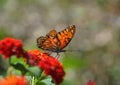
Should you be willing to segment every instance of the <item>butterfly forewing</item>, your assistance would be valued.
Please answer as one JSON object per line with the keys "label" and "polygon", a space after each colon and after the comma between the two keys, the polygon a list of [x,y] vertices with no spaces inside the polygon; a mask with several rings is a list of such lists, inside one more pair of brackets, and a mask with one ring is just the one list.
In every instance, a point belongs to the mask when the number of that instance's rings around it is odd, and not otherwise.
{"label": "butterfly forewing", "polygon": [[61,49],[62,49],[67,46],[73,37],[75,32],[75,25],[74,25],[67,27],[67,28],[60,32],[58,32],[57,37],[58,35],[58,39],[60,43],[60,44],[58,48]]}

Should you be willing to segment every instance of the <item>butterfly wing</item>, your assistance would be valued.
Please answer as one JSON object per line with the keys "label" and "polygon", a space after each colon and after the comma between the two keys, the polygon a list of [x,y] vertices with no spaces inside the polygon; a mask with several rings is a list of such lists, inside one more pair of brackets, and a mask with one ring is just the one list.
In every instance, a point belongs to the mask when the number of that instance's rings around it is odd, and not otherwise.
{"label": "butterfly wing", "polygon": [[67,28],[60,32],[58,32],[57,36],[60,43],[58,47],[59,49],[60,50],[61,50],[67,46],[73,37],[75,33],[75,29],[76,31],[75,26],[76,25],[71,25],[73,26],[68,26]]}
{"label": "butterfly wing", "polygon": [[66,47],[69,43],[73,37],[75,32],[75,25],[73,25],[68,27],[62,31],[57,33],[56,30],[52,30],[45,36],[46,37],[42,36],[37,39],[37,43],[38,47],[44,50],[47,50],[55,52],[63,52],[62,49]]}
{"label": "butterfly wing", "polygon": [[56,30],[52,30],[45,36],[47,37],[43,37],[43,36],[38,38],[37,41],[37,43],[38,47],[44,50],[55,51],[57,48],[58,44],[58,40],[56,36],[57,36],[57,34]]}

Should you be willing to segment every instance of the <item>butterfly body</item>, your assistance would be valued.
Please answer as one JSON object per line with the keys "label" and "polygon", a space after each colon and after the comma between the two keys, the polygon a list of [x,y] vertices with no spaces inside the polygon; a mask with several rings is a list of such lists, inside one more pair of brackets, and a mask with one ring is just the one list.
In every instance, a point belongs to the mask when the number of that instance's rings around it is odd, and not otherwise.
{"label": "butterfly body", "polygon": [[60,52],[64,52],[66,51],[62,49],[65,48],[71,40],[73,38],[75,31],[75,25],[71,25],[73,26],[69,26],[62,31],[58,32],[55,30],[51,30],[46,36],[42,36],[38,38],[37,39],[37,46],[42,49],[45,50],[46,50],[58,53]]}

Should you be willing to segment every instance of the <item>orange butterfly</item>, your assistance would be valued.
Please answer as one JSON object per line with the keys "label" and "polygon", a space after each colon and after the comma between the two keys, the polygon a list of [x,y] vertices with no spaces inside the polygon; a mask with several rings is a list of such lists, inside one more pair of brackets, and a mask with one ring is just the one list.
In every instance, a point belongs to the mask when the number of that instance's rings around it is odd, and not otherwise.
{"label": "orange butterfly", "polygon": [[60,32],[58,32],[55,30],[51,30],[46,36],[42,36],[38,38],[37,39],[37,46],[42,49],[45,50],[52,51],[53,52],[57,52],[57,54],[60,52],[64,52],[66,51],[62,49],[65,48],[69,43],[73,37],[75,33],[76,27],[75,29],[75,25],[71,25],[73,26],[69,26]]}

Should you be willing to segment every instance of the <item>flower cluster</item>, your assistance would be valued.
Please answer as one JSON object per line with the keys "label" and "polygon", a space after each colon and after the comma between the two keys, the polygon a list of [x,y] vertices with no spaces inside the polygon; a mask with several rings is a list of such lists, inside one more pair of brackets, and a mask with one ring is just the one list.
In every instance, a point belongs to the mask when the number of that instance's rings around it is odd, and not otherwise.
{"label": "flower cluster", "polygon": [[45,53],[43,53],[38,50],[33,50],[28,52],[30,58],[29,59],[28,63],[31,65],[37,65],[43,70],[46,75],[50,75],[56,84],[57,85],[59,85],[63,80],[63,78],[65,74],[62,64],[60,63],[59,62],[57,59]]}
{"label": "flower cluster", "polygon": [[[30,50],[29,52],[28,50],[27,56],[28,54],[27,59],[27,63],[32,66],[38,65],[38,62],[40,62],[40,60],[46,57],[50,57],[49,56],[47,53],[43,53],[38,50]],[[49,62],[49,61],[48,60],[48,62]]]}
{"label": "flower cluster", "polygon": [[[38,50],[34,50],[28,51],[28,52],[23,49],[23,46],[21,40],[18,40],[13,38],[7,37],[9,38],[6,38],[2,40],[0,40],[0,55],[1,53],[4,57],[5,58],[9,58],[13,55],[16,55],[18,57],[24,57],[29,65],[33,66],[37,66],[41,69],[42,69],[45,74],[46,75],[50,75],[55,83],[56,85],[60,85],[61,82],[62,84],[63,78],[65,75],[65,74],[62,64],[55,58],[46,53],[41,52]],[[0,81],[0,85],[29,85],[29,84],[25,78],[24,76],[20,76],[20,77],[13,75],[10,76],[1,80]],[[90,80],[89,80],[87,84],[88,85],[96,85],[96,83]]]}
{"label": "flower cluster", "polygon": [[96,83],[90,80],[89,80],[87,84],[88,85],[96,85]]}
{"label": "flower cluster", "polygon": [[29,85],[29,84],[25,78],[24,76],[20,76],[20,77],[13,75],[10,76],[1,80],[0,81],[0,85]]}
{"label": "flower cluster", "polygon": [[21,40],[18,40],[13,38],[7,37],[9,38],[6,38],[2,40],[0,40],[0,54],[4,55],[4,58],[7,58],[12,56],[13,55],[17,55],[15,56],[19,57],[24,55],[24,51],[22,47],[22,43]]}

